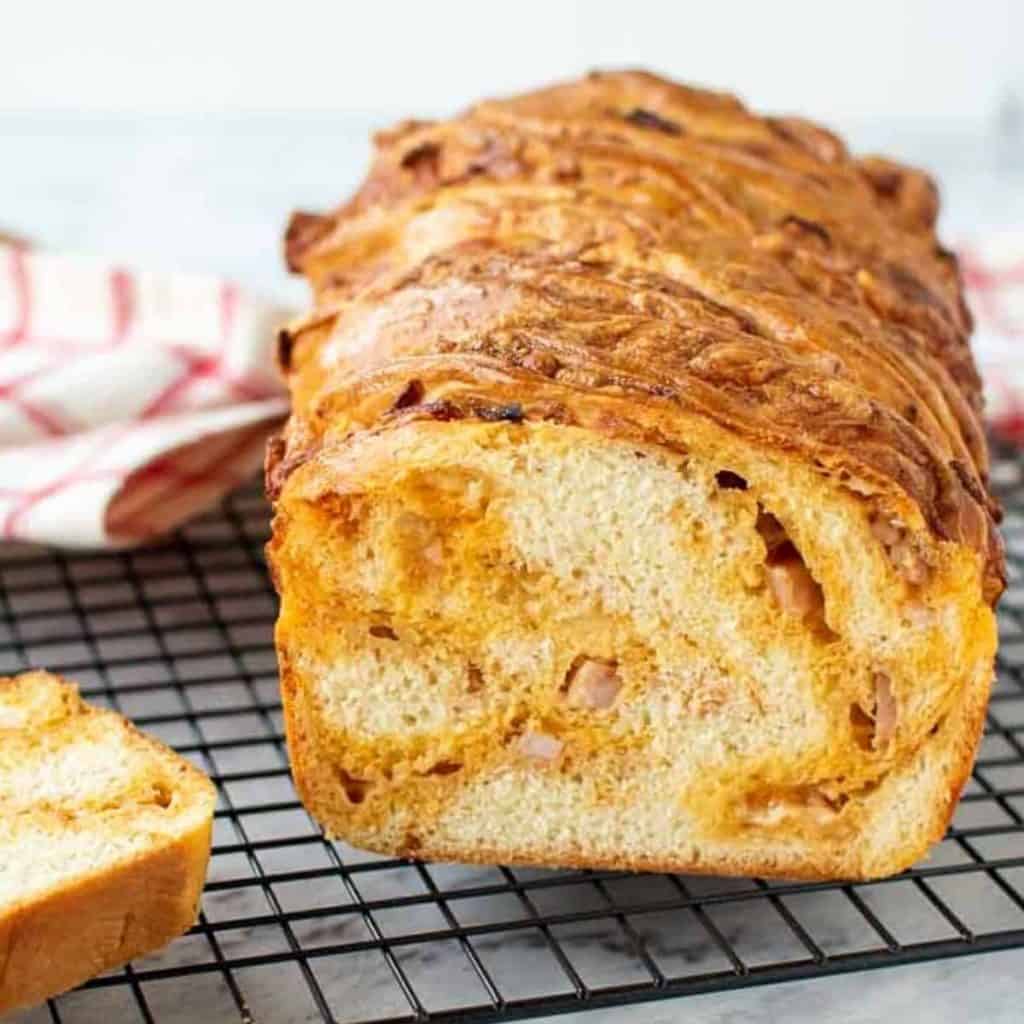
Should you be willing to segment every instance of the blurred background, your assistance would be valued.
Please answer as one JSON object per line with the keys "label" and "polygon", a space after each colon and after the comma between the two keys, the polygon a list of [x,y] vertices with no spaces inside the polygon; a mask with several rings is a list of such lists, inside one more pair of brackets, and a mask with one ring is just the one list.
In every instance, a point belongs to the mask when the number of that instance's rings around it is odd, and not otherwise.
{"label": "blurred background", "polygon": [[945,235],[953,242],[1024,225],[1024,5],[1017,0],[865,0],[853,4],[784,0],[772,2],[659,3],[648,0],[525,0],[503,4],[449,2],[348,4],[297,0],[276,4],[182,0],[172,4],[38,1],[6,6],[0,52],[0,228],[48,246],[83,250],[148,266],[233,274],[244,283],[281,298],[302,294],[282,269],[277,242],[290,209],[332,206],[358,181],[366,165],[369,131],[405,116],[444,115],[482,96],[518,91],[596,67],[641,66],[738,93],[761,110],[804,113],[838,128],[857,150],[882,150],[929,168],[943,182]]}

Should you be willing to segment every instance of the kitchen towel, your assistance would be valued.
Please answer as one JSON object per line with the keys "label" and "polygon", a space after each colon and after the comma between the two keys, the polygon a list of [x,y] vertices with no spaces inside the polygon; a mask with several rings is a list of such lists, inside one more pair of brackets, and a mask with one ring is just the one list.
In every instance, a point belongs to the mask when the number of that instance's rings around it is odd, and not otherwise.
{"label": "kitchen towel", "polygon": [[987,238],[975,244],[959,246],[958,254],[969,305],[976,321],[971,345],[985,385],[986,415],[993,433],[1017,444],[1024,444],[1024,236],[1012,232]]}
{"label": "kitchen towel", "polygon": [[258,468],[268,435],[287,411],[287,400],[272,357],[277,330],[286,313],[246,294],[228,281],[180,274],[131,271],[15,244],[0,244],[0,539],[41,542],[70,547],[128,547],[164,534],[215,502]]}

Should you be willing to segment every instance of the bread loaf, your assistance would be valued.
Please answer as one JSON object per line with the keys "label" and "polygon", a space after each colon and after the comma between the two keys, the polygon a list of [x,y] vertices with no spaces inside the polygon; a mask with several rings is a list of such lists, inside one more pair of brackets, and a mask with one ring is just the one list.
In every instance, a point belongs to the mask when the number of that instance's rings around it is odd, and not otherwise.
{"label": "bread loaf", "polygon": [[293,395],[293,416],[268,453],[268,487],[276,508],[269,556],[282,601],[277,636],[289,746],[298,787],[308,808],[333,833],[370,850],[452,860],[834,878],[871,878],[904,869],[944,833],[982,732],[996,641],[993,607],[1004,583],[976,375],[956,259],[935,240],[936,190],[926,175],[880,158],[854,158],[835,135],[803,119],[755,116],[735,99],[635,72],[615,72],[476,107],[447,123],[408,122],[378,136],[371,175],[350,201],[328,216],[296,214],[286,236],[288,262],[311,282],[314,311],[281,334],[279,356]]}
{"label": "bread loaf", "polygon": [[45,999],[167,943],[194,923],[209,856],[215,793],[209,780],[183,758],[137,731],[117,714],[85,705],[74,686],[46,672],[35,672],[0,680],[0,1013]]}

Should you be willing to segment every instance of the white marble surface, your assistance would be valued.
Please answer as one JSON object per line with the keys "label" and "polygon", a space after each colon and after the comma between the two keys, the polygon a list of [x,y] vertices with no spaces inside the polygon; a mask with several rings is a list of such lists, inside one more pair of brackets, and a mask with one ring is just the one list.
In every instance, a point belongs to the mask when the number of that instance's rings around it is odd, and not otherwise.
{"label": "white marble surface", "polygon": [[[327,114],[149,118],[0,114],[0,230],[18,231],[44,244],[81,249],[136,263],[232,274],[248,286],[300,303],[301,288],[286,279],[277,256],[281,226],[292,207],[322,208],[336,200],[358,179],[366,153],[366,119],[336,119]],[[560,1021],[734,1024],[746,1020],[851,1024],[895,1020],[1019,1022],[1024,994],[1024,949],[950,961],[563,1016]],[[862,148],[884,148],[929,165],[944,179],[948,199],[947,226],[954,239],[1024,223],[1024,187],[1016,141],[982,135],[894,125],[846,126]],[[311,962],[332,1009],[344,1021],[407,1011],[378,954],[320,958]],[[566,980],[535,931],[482,936],[475,947],[509,996],[566,989]],[[806,955],[764,900],[721,904],[716,922],[750,964]],[[644,914],[633,922],[666,973],[697,974],[727,966],[698,924]],[[159,1023],[236,1021],[237,1015],[219,975],[204,973],[187,982],[148,982],[145,991]],[[400,957],[424,999],[443,1005],[481,998],[478,985],[455,942],[444,946],[405,946]],[[582,976],[597,985],[646,977],[608,922],[566,926],[561,937]],[[242,985],[257,1023],[288,1024],[319,1019],[293,966],[246,971]],[[844,952],[876,943],[841,898],[832,893],[792,899],[799,918],[828,952]],[[862,891],[898,938],[951,937],[951,930],[907,883]],[[973,928],[1021,927],[1024,921],[981,876],[971,883],[936,884]],[[134,1018],[127,988],[78,992],[62,1001],[63,1020],[76,1024]],[[302,941],[315,944],[354,941],[367,936],[358,917],[300,921],[294,928]],[[205,909],[212,920],[268,911],[258,886],[210,894]],[[452,911],[463,924],[522,916],[522,908],[505,896],[482,900],[452,900]],[[226,954],[274,951],[283,938],[253,930],[220,932]],[[361,874],[369,899],[401,895],[420,882],[402,871]],[[435,907],[425,905],[379,918],[382,929],[441,928]],[[548,914],[585,909],[596,896],[582,885],[541,895]],[[433,872],[447,888],[493,879],[493,871],[438,867]],[[198,955],[189,938],[141,965],[144,969],[188,961]],[[275,859],[273,871],[310,866],[311,847],[299,847]],[[622,881],[640,899],[657,898],[658,878]],[[309,827],[287,815],[257,819],[263,830]],[[228,858],[215,858],[211,878],[231,878],[239,865]],[[1020,854],[1019,834],[991,846],[993,856]],[[252,723],[215,719],[219,737],[254,728]],[[319,898],[317,888],[306,885],[288,890],[298,904]],[[291,799],[288,780],[274,780],[282,791],[263,799]],[[973,821],[986,804],[967,805],[960,820]],[[50,1019],[42,1009],[20,1019],[35,1024]],[[272,667],[263,666],[263,684],[272,694]],[[963,854],[940,848],[935,864]],[[132,714],[155,713],[155,708],[137,705]],[[698,893],[717,883],[693,881]],[[268,743],[270,763],[280,754]]]}
{"label": "white marble surface", "polygon": [[655,1024],[801,1024],[909,1024],[920,1021],[930,1024],[1017,1024],[1020,1020],[1024,962],[1019,952],[1005,952],[917,966],[769,986],[729,993],[715,993],[634,1008],[629,1016],[619,1010],[593,1011],[545,1019],[551,1024],[557,1019],[567,1024],[614,1024],[624,1020]]}
{"label": "white marble surface", "polygon": [[655,0],[522,0],[499,8],[457,0],[433,0],[428,4],[383,0],[355,5],[322,0],[289,0],[287,6],[251,4],[251,0],[180,0],[156,11],[131,0],[91,0],[88,4],[35,0],[14,5],[4,24],[4,59],[0,64],[0,107],[41,109],[74,107],[101,110],[320,109],[449,110],[463,105],[472,94],[497,95],[580,74],[594,67],[643,66],[755,97],[772,109],[814,108],[822,117],[876,111],[887,115],[972,117],[993,109],[1010,90],[1024,88],[1019,43],[1024,31],[1024,12],[1018,0],[974,0],[966,17],[962,0],[868,0],[845,6],[801,0],[766,3],[725,0],[699,6]]}

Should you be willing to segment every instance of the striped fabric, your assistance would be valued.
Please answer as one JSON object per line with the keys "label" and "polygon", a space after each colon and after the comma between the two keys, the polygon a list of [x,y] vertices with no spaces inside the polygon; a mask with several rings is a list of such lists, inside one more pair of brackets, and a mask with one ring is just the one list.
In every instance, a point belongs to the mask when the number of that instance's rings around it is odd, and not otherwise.
{"label": "striped fabric", "polygon": [[103,267],[18,245],[0,244],[0,537],[78,547],[126,547],[163,534],[211,504],[258,468],[267,436],[288,408],[273,362],[273,339],[284,312],[241,294],[233,284],[205,278]]}

